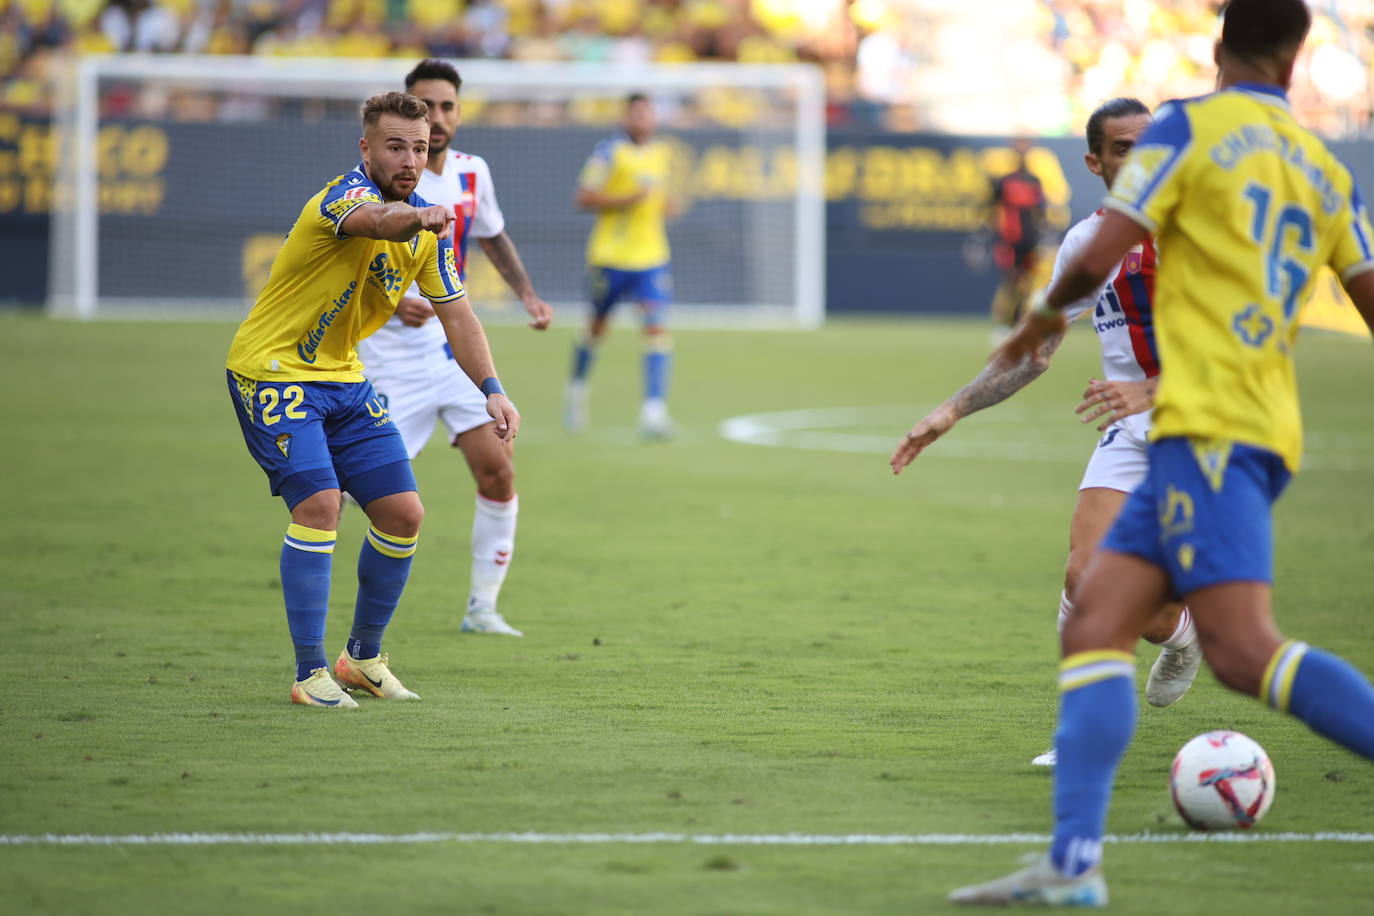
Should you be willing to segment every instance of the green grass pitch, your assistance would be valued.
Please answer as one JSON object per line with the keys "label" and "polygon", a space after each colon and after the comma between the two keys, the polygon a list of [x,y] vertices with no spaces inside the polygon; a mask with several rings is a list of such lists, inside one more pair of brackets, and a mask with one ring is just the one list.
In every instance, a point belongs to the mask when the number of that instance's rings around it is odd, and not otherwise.
{"label": "green grass pitch", "polygon": [[[526,638],[460,636],[473,486],[459,457],[438,440],[416,463],[428,515],[409,587],[386,642],[396,670],[424,701],[333,713],[290,706],[291,657],[275,569],[287,515],[242,445],[221,369],[232,327],[220,324],[55,323],[27,316],[0,318],[5,486],[0,608],[10,685],[0,696],[0,834],[321,833],[1015,834],[1048,832],[1050,775],[1026,764],[1046,747],[1054,716],[1055,613],[1074,491],[1095,437],[1071,413],[1096,361],[1092,336],[1077,329],[1044,379],[1009,403],[967,422],[898,479],[886,467],[887,452],[913,420],[979,368],[989,345],[982,324],[838,322],[820,333],[680,331],[673,405],[682,437],[668,446],[635,439],[639,345],[630,331],[613,334],[593,378],[591,431],[572,440],[557,418],[573,318],[548,332],[493,328],[497,362],[526,419],[518,445],[519,539],[501,608]],[[514,844],[453,842],[394,846],[0,846],[0,911],[11,913],[232,913],[767,914],[943,912],[949,888],[1003,874],[1030,845],[791,846],[660,844]],[[1374,356],[1366,342],[1310,333],[1298,352],[1312,460],[1277,508],[1277,616],[1286,630],[1374,670]],[[1122,765],[1109,831],[1183,835],[1165,789],[1173,751],[1204,729],[1236,727],[1265,744],[1278,770],[1278,797],[1259,833],[1374,830],[1374,767],[1256,703],[1225,692],[1206,674],[1175,708],[1142,707],[1138,736]],[[1374,845],[1325,843],[1175,844],[1109,846],[1106,870],[1117,913],[1368,913],[1374,896]],[[348,631],[362,516],[352,511],[341,524],[327,651],[337,653]],[[826,409],[810,418],[756,421],[778,448],[727,442],[716,429],[730,417]],[[1141,683],[1154,650],[1140,651]]]}

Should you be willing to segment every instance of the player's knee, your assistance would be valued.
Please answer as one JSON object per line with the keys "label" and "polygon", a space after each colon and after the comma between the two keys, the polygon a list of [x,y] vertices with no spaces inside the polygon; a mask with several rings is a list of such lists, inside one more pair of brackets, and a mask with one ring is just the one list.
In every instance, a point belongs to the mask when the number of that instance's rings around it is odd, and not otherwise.
{"label": "player's knee", "polygon": [[1072,602],[1081,581],[1091,555],[1089,552],[1081,550],[1071,550],[1065,567],[1064,586],[1065,594]]}
{"label": "player's knee", "polygon": [[296,504],[291,511],[292,521],[296,524],[322,531],[332,531],[337,530],[340,516],[341,502],[340,490],[331,489],[317,492]]}
{"label": "player's knee", "polygon": [[390,499],[383,505],[371,504],[367,507],[372,524],[381,532],[399,537],[414,537],[419,533],[424,517],[424,508],[417,494],[413,492],[404,495],[409,498]]}
{"label": "player's knee", "polygon": [[478,493],[485,498],[502,502],[507,501],[514,496],[515,468],[511,460],[488,463],[475,469],[474,474],[476,481]]}

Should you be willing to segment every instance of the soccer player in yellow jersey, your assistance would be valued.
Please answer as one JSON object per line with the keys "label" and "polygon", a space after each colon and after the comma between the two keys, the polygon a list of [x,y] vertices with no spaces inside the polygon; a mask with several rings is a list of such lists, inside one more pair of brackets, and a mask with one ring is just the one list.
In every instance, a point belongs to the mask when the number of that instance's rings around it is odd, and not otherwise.
{"label": "soccer player in yellow jersey", "polygon": [[521,418],[502,392],[481,325],[471,311],[457,273],[451,240],[453,209],[431,205],[413,192],[427,157],[430,129],[426,104],[405,93],[391,92],[368,99],[362,109],[361,163],[330,182],[305,205],[274,260],[268,281],[234,338],[227,359],[228,386],[247,446],[292,514],[280,559],[280,574],[297,669],[291,700],[302,705],[339,708],[358,705],[331,677],[323,647],[341,490],[349,492],[371,521],[358,564],[359,585],[352,633],[333,670],[339,683],[389,699],[419,699],[391,673],[380,645],[407,578],[423,514],[405,446],[382,401],[364,378],[355,345],[389,318],[412,280],[433,305],[457,359],[485,394],[495,436],[510,441],[516,434]]}
{"label": "soccer player in yellow jersey", "polygon": [[571,377],[567,388],[564,420],[569,431],[578,432],[586,426],[588,378],[596,350],[607,328],[610,314],[618,300],[629,297],[637,301],[643,311],[646,346],[643,367],[644,396],[640,418],[641,431],[649,438],[666,438],[673,433],[666,402],[671,366],[672,344],[665,327],[672,287],[665,219],[673,208],[667,192],[670,154],[667,145],[654,139],[658,121],[651,100],[637,92],[627,98],[622,134],[599,144],[582,170],[577,193],[577,204],[598,214],[586,248],[593,313],[587,332],[576,344]]}
{"label": "soccer player in yellow jersey", "polygon": [[1186,600],[1206,658],[1223,684],[1298,717],[1319,734],[1374,760],[1374,688],[1360,672],[1333,655],[1280,635],[1271,614],[1272,505],[1301,461],[1301,428],[1292,355],[1299,309],[1320,266],[1333,267],[1367,324],[1374,328],[1374,235],[1352,175],[1290,112],[1285,94],[1311,18],[1304,0],[1231,0],[1216,51],[1218,92],[1164,106],[1117,176],[1099,230],[1003,347],[1003,359],[1023,359],[1065,327],[1061,309],[1095,287],[1129,249],[1153,232],[1161,253],[1156,286],[1156,331],[1162,365],[1146,480],[1133,492],[1079,585],[1063,636],[1054,797],[1055,825],[1050,852],[1029,868],[997,881],[955,891],[950,899],[966,904],[1106,905],[1107,893],[1101,870],[1101,841],[1116,767],[1135,730],[1133,647],[1142,629],[1166,597]]}

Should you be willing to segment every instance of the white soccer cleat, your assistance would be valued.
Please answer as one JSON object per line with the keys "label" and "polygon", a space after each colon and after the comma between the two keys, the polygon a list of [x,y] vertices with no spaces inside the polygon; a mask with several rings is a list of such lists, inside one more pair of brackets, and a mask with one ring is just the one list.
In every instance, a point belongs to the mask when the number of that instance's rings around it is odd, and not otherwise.
{"label": "white soccer cleat", "polygon": [[291,700],[294,704],[332,708],[358,708],[356,701],[341,689],[331,677],[326,667],[313,669],[309,678],[294,683],[291,692]]}
{"label": "white soccer cleat", "polygon": [[348,687],[365,690],[379,698],[397,700],[419,700],[419,695],[405,687],[389,669],[389,656],[383,654],[367,659],[354,659],[345,648],[335,663],[334,673],[339,682]]}
{"label": "white soccer cleat", "polygon": [[522,637],[523,632],[510,626],[505,620],[502,615],[493,608],[478,608],[468,610],[463,619],[460,626],[460,632],[468,633],[495,634]]}
{"label": "white soccer cleat", "polygon": [[645,439],[671,439],[675,433],[674,425],[668,414],[666,404],[661,400],[656,399],[645,401],[641,410],[640,419],[640,430]]}
{"label": "white soccer cleat", "polygon": [[1146,700],[1154,707],[1167,707],[1176,702],[1188,691],[1198,672],[1203,656],[1199,641],[1195,640],[1181,649],[1164,648],[1151,668],[1145,689]]}
{"label": "white soccer cleat", "polygon": [[1042,767],[1054,767],[1057,763],[1057,751],[1053,746],[1045,752],[1033,758],[1031,762],[1031,766]]}
{"label": "white soccer cleat", "polygon": [[1107,906],[1108,898],[1107,888],[1100,865],[1072,878],[1063,874],[1054,867],[1047,853],[1033,856],[1034,862],[1028,867],[1001,879],[955,890],[947,898],[955,904],[990,906],[1027,905],[1095,908]]}
{"label": "white soccer cleat", "polygon": [[587,386],[585,382],[579,381],[570,381],[568,385],[565,394],[563,417],[565,429],[570,433],[577,434],[585,430],[588,420],[587,395]]}

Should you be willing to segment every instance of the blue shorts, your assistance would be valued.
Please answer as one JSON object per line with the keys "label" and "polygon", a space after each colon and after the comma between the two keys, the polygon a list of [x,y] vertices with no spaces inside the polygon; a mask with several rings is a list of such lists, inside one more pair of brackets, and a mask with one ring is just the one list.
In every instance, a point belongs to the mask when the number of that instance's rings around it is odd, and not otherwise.
{"label": "blue shorts", "polygon": [[1231,582],[1272,582],[1272,508],[1291,476],[1278,455],[1262,448],[1223,441],[1170,437],[1148,445],[1149,468],[1145,481],[1131,494],[1101,546],[1105,549],[1136,555],[1166,570],[1178,598],[1208,586]]}
{"label": "blue shorts", "polygon": [[628,297],[638,301],[644,307],[646,324],[653,326],[663,326],[666,321],[668,307],[671,302],[672,280],[669,264],[650,269],[634,271],[594,266],[589,269],[589,290],[595,316],[599,318],[606,316],[620,299]]}
{"label": "blue shorts", "polygon": [[[417,489],[409,464],[406,448],[384,402],[376,395],[370,382],[269,382],[247,379],[228,371],[228,387],[248,449],[269,477],[272,494],[284,496],[289,508],[318,490],[337,488],[350,491],[362,506],[378,497]],[[391,466],[384,474],[369,473]]]}

